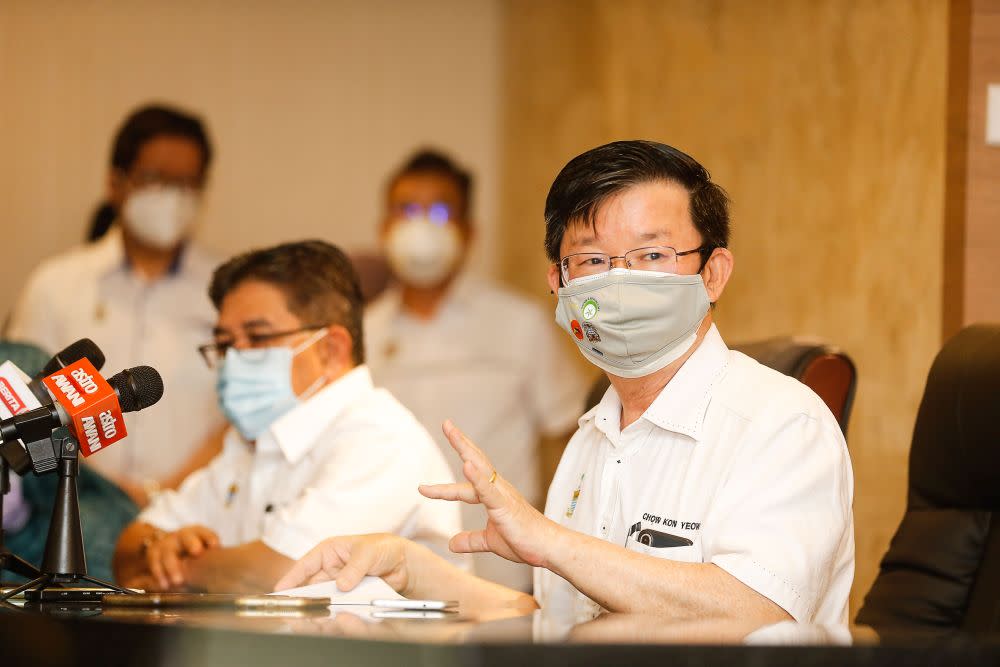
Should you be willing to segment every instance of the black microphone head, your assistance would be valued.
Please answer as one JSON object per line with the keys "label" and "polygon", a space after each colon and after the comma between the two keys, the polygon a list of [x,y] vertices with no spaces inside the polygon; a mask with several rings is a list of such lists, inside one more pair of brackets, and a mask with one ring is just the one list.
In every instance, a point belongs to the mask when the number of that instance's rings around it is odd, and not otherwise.
{"label": "black microphone head", "polygon": [[139,366],[123,370],[107,380],[118,395],[120,407],[123,413],[141,410],[151,406],[160,400],[164,391],[163,381],[158,371],[149,366]]}
{"label": "black microphone head", "polygon": [[63,368],[84,358],[88,359],[95,369],[100,370],[105,362],[105,356],[99,347],[89,338],[85,338],[72,343],[54,356],[45,366],[38,377],[45,377],[57,372]]}

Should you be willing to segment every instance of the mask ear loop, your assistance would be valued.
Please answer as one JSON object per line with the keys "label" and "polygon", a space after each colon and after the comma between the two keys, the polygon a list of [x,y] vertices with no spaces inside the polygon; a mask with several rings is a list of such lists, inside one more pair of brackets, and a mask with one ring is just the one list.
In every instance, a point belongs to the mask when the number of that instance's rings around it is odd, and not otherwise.
{"label": "mask ear loop", "polygon": [[[294,349],[292,354],[293,358],[310,347],[328,334],[328,328],[323,328]],[[297,397],[299,401],[305,401],[317,392],[326,383],[326,379],[325,375],[320,375],[302,394]]]}

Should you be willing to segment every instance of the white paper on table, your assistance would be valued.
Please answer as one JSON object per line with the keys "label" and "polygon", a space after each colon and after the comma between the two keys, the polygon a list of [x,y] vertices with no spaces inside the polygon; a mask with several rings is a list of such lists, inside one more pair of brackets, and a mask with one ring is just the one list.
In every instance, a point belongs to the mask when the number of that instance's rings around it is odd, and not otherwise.
{"label": "white paper on table", "polygon": [[334,580],[275,592],[270,595],[279,595],[314,598],[330,598],[332,605],[370,605],[373,600],[380,599],[405,599],[380,578],[366,575],[362,580],[353,590],[345,592],[339,590]]}

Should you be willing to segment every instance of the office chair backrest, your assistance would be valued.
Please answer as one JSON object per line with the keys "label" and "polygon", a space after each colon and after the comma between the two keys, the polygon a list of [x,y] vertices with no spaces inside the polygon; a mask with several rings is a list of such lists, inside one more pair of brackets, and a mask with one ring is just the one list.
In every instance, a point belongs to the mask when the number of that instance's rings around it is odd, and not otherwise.
{"label": "office chair backrest", "polygon": [[823,399],[846,434],[856,387],[857,374],[855,365],[848,355],[839,349],[820,340],[796,337],[775,337],[756,342],[734,345],[732,349],[740,351],[769,367],[799,380]]}
{"label": "office chair backrest", "polygon": [[1000,325],[977,325],[966,328],[947,343],[937,356],[930,371],[914,428],[909,465],[909,486],[906,511],[880,567],[880,572],[858,615],[857,622],[881,629],[960,629],[983,632],[1000,630],[1000,418]]}

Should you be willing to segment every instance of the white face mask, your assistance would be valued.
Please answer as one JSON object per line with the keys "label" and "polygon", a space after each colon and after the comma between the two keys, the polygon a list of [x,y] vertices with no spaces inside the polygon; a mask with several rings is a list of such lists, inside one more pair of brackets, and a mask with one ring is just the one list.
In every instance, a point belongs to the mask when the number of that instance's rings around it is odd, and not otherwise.
{"label": "white face mask", "polygon": [[633,378],[646,376],[660,370],[685,354],[695,342],[698,329],[709,309],[708,295],[700,275],[681,275],[615,268],[606,273],[578,279],[559,289],[556,322],[572,335],[578,347],[587,360],[607,372],[620,377]]}
{"label": "white face mask", "polygon": [[165,249],[173,248],[189,234],[195,220],[199,202],[197,194],[186,188],[153,186],[143,188],[129,195],[124,204],[122,212],[123,222],[130,232],[142,242],[154,248]]}
{"label": "white face mask", "polygon": [[386,240],[385,247],[387,258],[395,274],[404,282],[413,286],[425,288],[441,284],[454,270],[461,255],[462,245],[461,235],[453,222],[435,223],[425,217],[413,217],[393,223]]}

